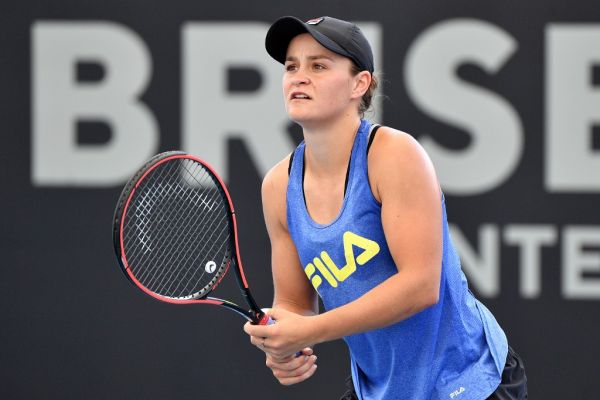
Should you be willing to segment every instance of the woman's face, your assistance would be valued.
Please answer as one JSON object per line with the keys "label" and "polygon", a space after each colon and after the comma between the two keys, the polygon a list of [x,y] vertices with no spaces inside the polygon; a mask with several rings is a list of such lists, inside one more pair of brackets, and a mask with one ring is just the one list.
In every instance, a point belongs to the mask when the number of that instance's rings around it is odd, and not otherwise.
{"label": "woman's face", "polygon": [[314,122],[323,122],[333,120],[349,113],[357,114],[357,107],[360,97],[355,92],[355,80],[350,71],[352,63],[349,59],[327,49],[320,44],[310,34],[306,33],[296,36],[290,43],[287,51],[283,81],[283,91],[286,109],[290,119],[302,125]]}

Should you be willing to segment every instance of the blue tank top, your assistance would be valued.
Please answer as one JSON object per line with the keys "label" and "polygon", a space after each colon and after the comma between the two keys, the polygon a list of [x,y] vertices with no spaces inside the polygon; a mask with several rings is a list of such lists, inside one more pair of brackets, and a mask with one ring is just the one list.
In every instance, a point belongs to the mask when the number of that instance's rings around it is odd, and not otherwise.
{"label": "blue tank top", "polygon": [[[491,313],[470,292],[449,234],[444,201],[442,197],[443,221],[443,253],[439,299],[438,303],[402,321],[387,327],[345,337],[350,352],[352,377],[359,400],[432,399],[480,400],[487,398],[499,385],[508,350],[506,336]],[[329,224],[317,224],[309,215],[303,196],[303,167],[305,146],[302,142],[295,151],[291,167],[287,193],[287,224],[305,272],[321,298],[326,309],[330,310],[353,301],[396,273],[397,269],[386,243],[381,220],[381,207],[373,195],[368,181],[367,160],[367,145],[371,124],[363,119],[356,135],[352,150],[346,191],[339,215]]]}

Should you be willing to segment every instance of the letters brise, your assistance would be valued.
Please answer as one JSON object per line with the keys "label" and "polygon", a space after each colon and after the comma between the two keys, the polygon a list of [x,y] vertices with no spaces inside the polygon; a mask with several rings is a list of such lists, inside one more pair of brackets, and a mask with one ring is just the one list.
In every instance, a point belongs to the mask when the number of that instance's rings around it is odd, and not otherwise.
{"label": "letters brise", "polygon": [[[155,114],[140,98],[152,79],[152,57],[144,40],[130,28],[113,22],[81,21],[37,21],[31,26],[32,72],[32,134],[31,181],[37,187],[110,187],[120,185],[145,160],[158,151],[160,132]],[[492,75],[498,72],[518,49],[518,42],[510,33],[491,23],[472,19],[450,19],[426,28],[413,41],[404,58],[404,76],[387,79],[403,80],[411,100],[424,113],[446,124],[459,127],[473,137],[469,146],[459,151],[444,148],[425,133],[419,138],[436,165],[442,185],[447,194],[459,196],[485,193],[501,185],[513,175],[522,157],[525,133],[518,113],[506,99],[491,91],[459,80],[454,71],[465,62],[474,63]],[[287,122],[282,103],[280,86],[281,66],[265,56],[262,46],[268,24],[256,22],[189,22],[182,25],[181,142],[184,149],[193,153],[200,151],[219,171],[225,171],[228,139],[232,133],[243,140],[258,171],[263,174],[295,145],[284,133]],[[576,24],[548,23],[545,29],[544,58],[545,78],[545,108],[544,189],[548,192],[600,192],[600,174],[580,171],[600,171],[600,154],[591,148],[590,131],[600,118],[600,89],[590,81],[590,72],[600,58],[600,24]],[[541,247],[555,245],[562,238],[563,296],[570,298],[600,298],[600,280],[584,277],[584,272],[600,272],[600,255],[583,250],[583,246],[600,246],[600,227],[567,226],[560,233],[555,225],[507,225],[502,232],[506,243],[519,246],[521,251],[520,292],[524,298],[540,297]],[[500,231],[498,226],[489,223],[479,228],[479,255],[455,226],[453,234],[472,284],[485,296],[497,296],[500,288],[498,280]],[[81,146],[77,144],[77,123],[81,121],[98,121],[110,127],[110,138],[105,144]],[[250,68],[260,73],[261,83],[254,91],[228,92],[226,83],[227,71],[232,68]],[[98,82],[77,82],[73,72],[79,62],[97,63],[106,73]],[[362,22],[361,26],[372,43],[377,65],[383,65],[382,28],[378,23]],[[389,78],[394,71],[384,71]]]}

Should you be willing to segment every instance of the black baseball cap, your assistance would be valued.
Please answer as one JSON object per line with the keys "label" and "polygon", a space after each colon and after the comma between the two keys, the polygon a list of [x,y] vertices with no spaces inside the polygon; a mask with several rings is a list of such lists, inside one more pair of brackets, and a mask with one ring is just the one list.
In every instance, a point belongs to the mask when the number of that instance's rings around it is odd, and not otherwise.
{"label": "black baseball cap", "polygon": [[289,44],[293,38],[302,33],[308,33],[323,46],[333,52],[349,58],[354,61],[359,68],[374,73],[373,53],[370,44],[358,26],[350,22],[326,16],[312,19],[306,22],[292,16],[285,16],[274,22],[268,30],[265,41],[266,51],[277,61],[285,65],[287,49]]}

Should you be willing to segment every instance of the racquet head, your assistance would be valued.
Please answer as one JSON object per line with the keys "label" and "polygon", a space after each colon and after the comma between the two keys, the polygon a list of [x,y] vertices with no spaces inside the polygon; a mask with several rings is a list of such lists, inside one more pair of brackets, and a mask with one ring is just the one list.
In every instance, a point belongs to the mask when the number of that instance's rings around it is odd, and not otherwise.
{"label": "racquet head", "polygon": [[[226,306],[256,323],[264,316],[250,295],[238,254],[237,233],[233,204],[222,180],[205,161],[183,152],[175,151],[158,154],[147,162],[125,185],[116,208],[113,223],[113,235],[114,247],[121,267],[128,279],[143,291],[156,299],[172,303],[186,303],[201,302]],[[221,281],[232,265],[245,298],[250,306],[250,311],[244,310],[234,304],[224,300],[208,297]]]}

